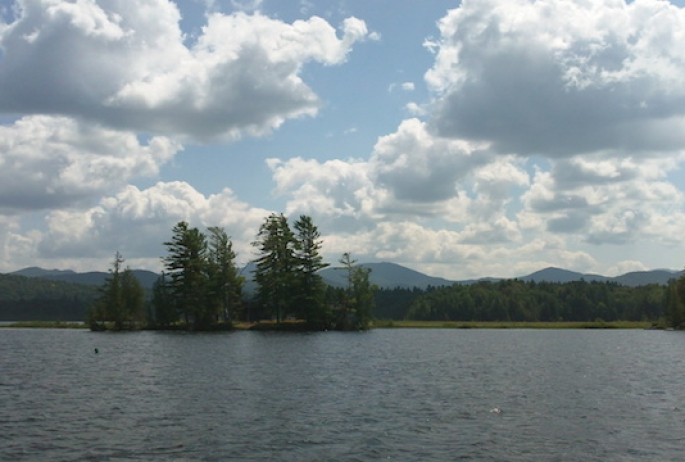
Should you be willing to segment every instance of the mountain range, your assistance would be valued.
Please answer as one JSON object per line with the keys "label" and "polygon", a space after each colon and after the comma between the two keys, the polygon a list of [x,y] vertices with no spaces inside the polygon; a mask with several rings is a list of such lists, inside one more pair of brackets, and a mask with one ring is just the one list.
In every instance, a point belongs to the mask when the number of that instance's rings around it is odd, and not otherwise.
{"label": "mountain range", "polygon": [[[552,267],[516,278],[524,281],[564,283],[583,280],[587,281],[612,282],[628,286],[637,286],[651,284],[667,284],[669,280],[680,277],[685,271],[658,270],[631,272],[615,277],[608,277],[595,274],[586,274]],[[503,278],[485,278],[457,281],[453,281],[438,277],[433,277],[397,264],[385,262],[383,263],[369,263],[360,265],[371,269],[370,278],[371,282],[382,288],[425,288],[429,286],[437,287],[455,284],[470,284],[482,281],[497,281]],[[102,285],[109,273],[105,272],[91,272],[79,273],[69,270],[50,270],[34,267],[30,267],[9,274],[31,277],[39,277],[59,281],[91,285]],[[345,272],[331,267],[320,270],[320,275],[327,284],[340,287],[346,285],[346,277]],[[144,287],[150,288],[159,277],[157,273],[145,270],[132,270]],[[242,275],[250,274],[254,268],[251,264],[240,270]],[[254,289],[254,284],[249,281],[246,288],[249,293]]]}

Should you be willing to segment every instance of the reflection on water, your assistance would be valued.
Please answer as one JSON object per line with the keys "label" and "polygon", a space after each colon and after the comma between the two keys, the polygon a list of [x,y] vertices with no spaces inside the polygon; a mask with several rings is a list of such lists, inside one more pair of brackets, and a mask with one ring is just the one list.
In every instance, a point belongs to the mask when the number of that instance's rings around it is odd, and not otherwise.
{"label": "reflection on water", "polygon": [[282,334],[245,332],[201,334],[140,332],[120,334],[65,330],[1,329],[0,338],[0,460],[84,460],[101,461],[194,460],[363,461],[381,459],[404,461],[500,460],[504,461],[681,460],[685,434],[684,333],[647,331],[515,330],[379,330],[363,333]]}

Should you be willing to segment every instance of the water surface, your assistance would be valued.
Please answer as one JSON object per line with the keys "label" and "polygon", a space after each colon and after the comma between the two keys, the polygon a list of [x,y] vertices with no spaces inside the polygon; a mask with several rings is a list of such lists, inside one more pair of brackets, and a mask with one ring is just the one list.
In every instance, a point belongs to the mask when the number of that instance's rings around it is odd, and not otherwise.
{"label": "water surface", "polygon": [[656,331],[381,329],[364,333],[318,333],[312,334],[244,332],[199,334],[142,332],[114,334],[76,330],[0,329],[0,461],[366,461],[370,460],[429,461],[481,460],[488,461],[664,461],[685,459],[685,333]]}

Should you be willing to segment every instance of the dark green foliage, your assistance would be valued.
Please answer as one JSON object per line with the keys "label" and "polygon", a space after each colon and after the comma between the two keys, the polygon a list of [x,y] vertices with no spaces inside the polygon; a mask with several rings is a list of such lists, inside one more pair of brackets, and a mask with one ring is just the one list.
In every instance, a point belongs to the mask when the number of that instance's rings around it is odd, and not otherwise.
{"label": "dark green foliage", "polygon": [[[525,282],[518,280],[507,280],[495,282],[481,282],[470,285],[457,285],[433,290],[421,295],[412,294],[412,299],[403,319],[434,321],[509,321],[516,322],[593,321],[598,318],[608,322],[620,320],[629,321],[658,320],[664,313],[663,299],[665,288],[657,284],[635,287],[629,287],[610,282],[594,282],[578,281],[565,283]],[[388,308],[379,305],[379,310]]]}
{"label": "dark green foliage", "polygon": [[164,258],[165,268],[170,278],[170,290],[173,295],[176,307],[188,326],[191,322],[198,328],[211,324],[214,318],[212,310],[207,304],[205,296],[208,282],[205,271],[207,247],[206,237],[196,228],[189,228],[188,223],[181,221],[172,230],[173,235],[171,241],[165,242],[169,252],[168,256]]}
{"label": "dark green foliage", "polygon": [[672,280],[667,287],[665,298],[665,317],[668,326],[678,328],[682,328],[685,323],[685,275],[676,280]]}
{"label": "dark green foliage", "polygon": [[298,281],[295,271],[298,265],[296,254],[297,242],[294,235],[289,226],[286,217],[282,214],[271,214],[260,227],[256,241],[252,243],[259,250],[259,257],[255,260],[256,266],[254,276],[258,286],[257,293],[258,299],[262,306],[279,322],[288,314],[292,313],[297,310],[294,303],[296,294],[295,287]]}
{"label": "dark green foliage", "polygon": [[235,261],[237,254],[233,251],[231,239],[221,227],[209,227],[209,248],[205,268],[207,276],[207,298],[208,310],[215,315],[217,319],[230,322],[241,306],[242,290],[244,283],[244,278],[239,276]]}
{"label": "dark green foliage", "polygon": [[342,265],[341,270],[344,271],[347,277],[348,287],[339,295],[342,295],[338,302],[339,309],[336,324],[337,329],[346,330],[368,329],[373,317],[373,311],[375,307],[375,303],[374,292],[377,288],[370,283],[369,276],[371,270],[357,265],[357,261],[352,259],[349,253],[344,253],[342,257],[339,261]]}
{"label": "dark green foliage", "polygon": [[310,327],[317,329],[329,328],[331,314],[325,302],[325,286],[318,271],[330,265],[323,262],[323,258],[319,253],[322,243],[318,229],[313,223],[310,217],[303,215],[293,224],[297,233],[296,240],[295,256],[297,260],[297,289],[296,300],[299,317],[305,320]]}
{"label": "dark green foliage", "polygon": [[124,260],[118,251],[109,274],[100,290],[100,296],[88,313],[87,321],[92,330],[102,330],[108,327],[109,322],[114,330],[135,329],[143,326],[145,319],[145,292],[140,283],[129,268],[122,271],[122,265]]}
{"label": "dark green foliage", "polygon": [[169,282],[163,273],[153,286],[152,293],[152,312],[150,318],[150,324],[159,327],[169,327],[178,321],[179,315],[171,289]]}
{"label": "dark green foliage", "polygon": [[169,278],[163,276],[155,285],[153,292],[154,317],[157,326],[169,328],[181,318],[185,327],[197,330],[213,330],[230,328],[232,318],[241,305],[241,293],[244,280],[239,276],[235,263],[236,255],[232,248],[231,239],[221,227],[209,227],[209,239],[196,228],[190,228],[187,222],[179,222],[173,229],[172,239],[165,243],[170,254],[163,259]]}

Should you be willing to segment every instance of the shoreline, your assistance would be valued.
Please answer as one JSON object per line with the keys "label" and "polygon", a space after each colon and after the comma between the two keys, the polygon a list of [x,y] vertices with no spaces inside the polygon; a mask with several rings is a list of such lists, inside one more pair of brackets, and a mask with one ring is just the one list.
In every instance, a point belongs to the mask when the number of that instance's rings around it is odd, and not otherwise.
{"label": "shoreline", "polygon": [[[605,322],[601,321],[585,322],[568,322],[564,321],[552,322],[510,322],[490,321],[486,322],[472,321],[405,321],[379,320],[373,322],[371,329],[435,328],[454,329],[660,329],[651,321],[623,321]],[[85,323],[60,321],[21,321],[13,322],[9,321],[0,325],[0,328],[51,328],[90,329]],[[279,325],[271,322],[251,323],[239,322],[234,324],[233,328],[227,331],[304,331],[295,326],[296,323],[286,321]],[[144,330],[166,330],[164,329],[140,329]]]}

